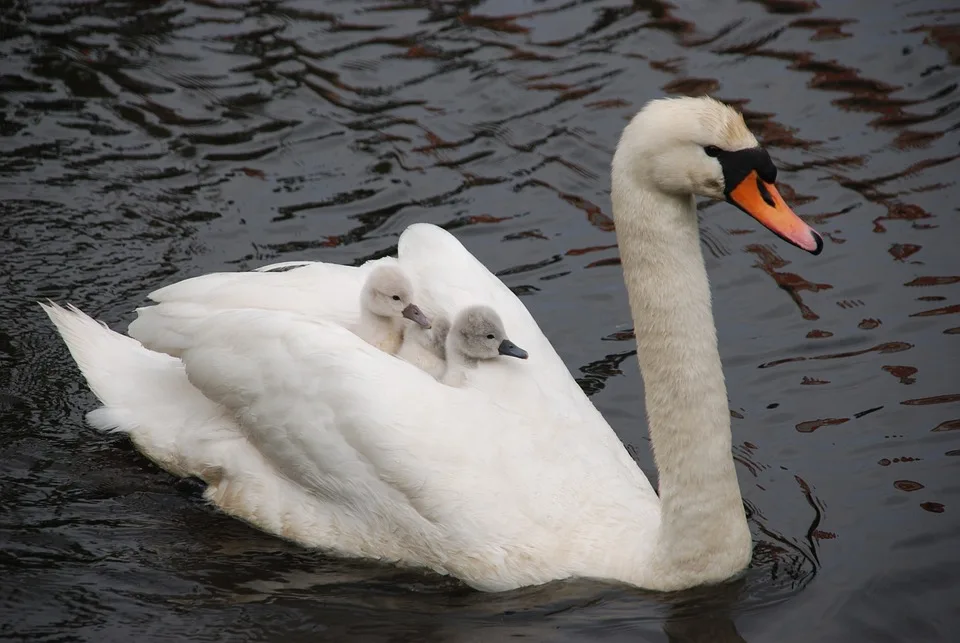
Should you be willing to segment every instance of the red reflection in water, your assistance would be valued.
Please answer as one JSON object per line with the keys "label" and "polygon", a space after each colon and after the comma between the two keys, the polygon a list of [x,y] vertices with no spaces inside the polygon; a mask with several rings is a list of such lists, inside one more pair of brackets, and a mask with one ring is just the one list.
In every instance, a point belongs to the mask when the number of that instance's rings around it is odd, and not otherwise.
{"label": "red reflection in water", "polygon": [[663,91],[669,94],[680,94],[688,96],[698,96],[711,94],[721,87],[719,81],[715,79],[705,78],[679,78],[668,83],[662,87]]}
{"label": "red reflection in water", "polygon": [[576,249],[571,249],[565,252],[565,255],[570,256],[578,256],[589,253],[617,248],[617,244],[610,244],[612,245],[595,246]]}
{"label": "red reflection in water", "polygon": [[931,143],[941,138],[944,133],[936,132],[904,130],[897,135],[893,142],[894,146],[901,150],[915,149],[928,147]]}
{"label": "red reflection in water", "polygon": [[918,372],[918,368],[907,366],[892,365],[882,366],[882,370],[891,374],[895,377],[899,378],[900,383],[907,385],[912,384],[917,380],[913,376]]}
{"label": "red reflection in water", "polygon": [[598,260],[590,263],[585,266],[586,269],[598,267],[609,266],[618,266],[622,263],[619,257],[613,257],[615,258],[610,258]]}
{"label": "red reflection in water", "polygon": [[953,335],[951,334],[960,334],[960,327],[953,327],[943,330],[943,334]]}
{"label": "red reflection in water", "polygon": [[881,325],[881,321],[876,319],[868,318],[863,320],[858,324],[858,328],[866,330],[878,328]]}
{"label": "red reflection in water", "polygon": [[816,41],[821,41],[843,39],[852,37],[852,35],[842,31],[842,27],[849,24],[855,24],[856,20],[844,19],[831,19],[806,18],[793,21],[790,26],[798,28],[803,28],[815,30],[815,33],[811,36],[811,40]]}
{"label": "red reflection in water", "polygon": [[[882,233],[886,232],[886,228],[879,222],[897,220],[914,221],[931,218],[933,216],[920,207],[913,204],[889,203],[887,205],[888,211],[887,215],[874,219],[874,232]],[[919,227],[915,222],[913,227]]]}
{"label": "red reflection in water", "polygon": [[585,104],[585,106],[594,109],[611,109],[622,108],[630,106],[630,103],[621,99],[608,99]]}
{"label": "red reflection in water", "polygon": [[931,430],[931,432],[942,432],[947,431],[960,430],[960,419],[954,419],[943,422],[936,427]]}
{"label": "red reflection in water", "polygon": [[898,480],[894,482],[895,488],[902,491],[909,492],[913,492],[924,488],[924,485],[914,481],[908,480]]}
{"label": "red reflection in water", "polygon": [[849,418],[828,418],[824,419],[821,419],[803,422],[796,425],[796,431],[804,433],[811,433],[824,426],[831,426],[844,424],[849,421]]}
{"label": "red reflection in water", "polygon": [[905,351],[913,348],[913,345],[905,342],[886,342],[870,348],[857,351],[823,355],[813,357],[799,356],[776,360],[759,365],[758,368],[767,368],[787,363],[811,360],[819,360],[836,359],[857,356],[872,352],[877,352],[883,354],[899,352]]}
{"label": "red reflection in water", "polygon": [[265,180],[265,173],[261,170],[254,168],[246,167],[242,167],[238,169],[240,169],[246,176],[260,179],[261,180]]}
{"label": "red reflection in water", "polygon": [[801,385],[818,385],[829,384],[830,382],[826,380],[804,376],[801,381]]}
{"label": "red reflection in water", "polygon": [[399,57],[406,58],[418,58],[425,59],[442,58],[444,53],[434,48],[426,47],[417,43],[416,45],[411,46]]}
{"label": "red reflection in water", "polygon": [[934,513],[942,513],[946,510],[942,503],[934,502],[924,502],[919,505],[925,510]]}
{"label": "red reflection in water", "polygon": [[528,51],[515,46],[505,45],[500,42],[501,46],[506,46],[511,49],[511,53],[508,57],[508,59],[516,60],[537,61],[542,61],[544,62],[556,60],[555,57],[544,54],[540,54]]}
{"label": "red reflection in water", "polygon": [[911,314],[910,317],[925,317],[960,313],[960,304],[957,304]]}
{"label": "red reflection in water", "polygon": [[508,220],[511,218],[509,217],[496,217],[492,215],[473,215],[465,217],[465,221],[470,224],[479,223],[496,223]]}
{"label": "red reflection in water", "polygon": [[798,306],[804,319],[813,320],[819,319],[818,315],[811,310],[803,301],[799,293],[803,291],[818,292],[822,290],[832,289],[831,285],[811,282],[794,273],[777,271],[790,263],[783,259],[767,246],[752,244],[745,248],[745,251],[756,255],[759,260],[755,265],[772,277],[780,288],[786,291]]}
{"label": "red reflection in water", "polygon": [[911,244],[900,244],[896,243],[891,245],[888,251],[896,260],[903,261],[917,252],[922,248],[922,246]]}
{"label": "red reflection in water", "polygon": [[833,333],[829,331],[815,329],[810,331],[806,334],[806,338],[828,338],[833,336]]}
{"label": "red reflection in water", "polygon": [[960,401],[960,394],[946,394],[944,395],[935,396],[906,400],[901,402],[902,405],[908,405],[912,406],[923,405],[941,404],[946,403],[956,402]]}
{"label": "red reflection in water", "polygon": [[960,277],[917,277],[917,278],[904,284],[904,286],[946,286],[953,284],[960,283]]}
{"label": "red reflection in water", "polygon": [[924,40],[925,44],[933,44],[942,48],[948,55],[952,64],[956,65],[960,64],[960,24],[946,25],[921,25],[908,30],[908,33],[914,33],[918,32],[925,33],[929,36]]}
{"label": "red reflection in water", "polygon": [[518,15],[492,16],[487,16],[465,13],[458,16],[461,23],[466,26],[486,29],[503,33],[529,33],[530,29],[514,23],[517,18],[524,16]]}

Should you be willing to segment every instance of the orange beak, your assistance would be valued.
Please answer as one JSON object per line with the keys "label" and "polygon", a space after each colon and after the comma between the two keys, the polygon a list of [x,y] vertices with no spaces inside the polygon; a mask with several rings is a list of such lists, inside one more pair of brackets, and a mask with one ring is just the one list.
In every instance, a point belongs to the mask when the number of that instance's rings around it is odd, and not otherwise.
{"label": "orange beak", "polygon": [[815,255],[819,255],[823,248],[823,241],[819,234],[797,216],[785,202],[773,184],[763,181],[754,169],[728,193],[727,200],[754,218],[770,230],[786,241]]}

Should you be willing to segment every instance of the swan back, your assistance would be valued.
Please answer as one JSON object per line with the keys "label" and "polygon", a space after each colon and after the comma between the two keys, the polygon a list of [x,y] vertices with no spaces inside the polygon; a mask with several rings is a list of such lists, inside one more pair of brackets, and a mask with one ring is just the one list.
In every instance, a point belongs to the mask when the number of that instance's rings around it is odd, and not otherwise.
{"label": "swan back", "polygon": [[151,292],[148,296],[155,305],[137,308],[137,318],[128,327],[128,334],[149,349],[179,357],[184,349],[193,343],[197,327],[202,321],[219,312],[230,309],[247,308],[293,311],[314,319],[324,319],[346,327],[354,327],[360,320],[360,292],[369,274],[378,267],[396,265],[396,259],[388,257],[369,262],[359,268],[325,263],[308,263],[285,272],[278,269],[290,267],[291,262],[269,266],[254,272],[212,273],[183,280]]}

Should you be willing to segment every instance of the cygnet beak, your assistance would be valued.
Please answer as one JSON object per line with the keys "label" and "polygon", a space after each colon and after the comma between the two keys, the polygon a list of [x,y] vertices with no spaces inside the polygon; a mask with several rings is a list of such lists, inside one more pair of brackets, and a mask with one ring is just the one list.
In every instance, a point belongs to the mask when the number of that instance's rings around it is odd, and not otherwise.
{"label": "cygnet beak", "polygon": [[416,323],[424,329],[431,329],[431,322],[417,306],[413,304],[409,304],[403,309],[402,314],[403,317]]}
{"label": "cygnet beak", "polygon": [[500,343],[498,351],[500,355],[513,357],[521,359],[528,359],[528,352],[519,347],[508,339],[505,339]]}

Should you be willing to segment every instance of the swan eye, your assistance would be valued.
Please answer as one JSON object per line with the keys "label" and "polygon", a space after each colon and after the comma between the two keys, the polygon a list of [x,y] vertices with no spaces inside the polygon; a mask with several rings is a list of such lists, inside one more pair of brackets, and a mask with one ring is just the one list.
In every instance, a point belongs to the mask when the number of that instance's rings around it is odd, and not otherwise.
{"label": "swan eye", "polygon": [[400,301],[401,297],[399,295],[395,295],[391,298],[395,301]]}
{"label": "swan eye", "polygon": [[719,147],[713,145],[709,145],[704,147],[704,151],[708,156],[716,158],[720,154],[721,150]]}
{"label": "swan eye", "polygon": [[493,339],[496,337],[492,334],[489,334],[485,337],[488,339]]}

